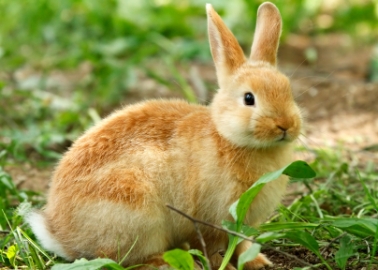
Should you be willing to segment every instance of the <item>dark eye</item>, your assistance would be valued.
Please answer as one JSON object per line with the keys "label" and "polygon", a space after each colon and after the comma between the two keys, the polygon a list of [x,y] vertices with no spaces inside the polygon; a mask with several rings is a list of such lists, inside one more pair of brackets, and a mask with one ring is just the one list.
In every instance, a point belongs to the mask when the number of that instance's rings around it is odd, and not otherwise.
{"label": "dark eye", "polygon": [[247,93],[245,93],[244,97],[244,101],[245,105],[250,106],[256,105],[255,104],[255,99],[253,94],[249,92]]}

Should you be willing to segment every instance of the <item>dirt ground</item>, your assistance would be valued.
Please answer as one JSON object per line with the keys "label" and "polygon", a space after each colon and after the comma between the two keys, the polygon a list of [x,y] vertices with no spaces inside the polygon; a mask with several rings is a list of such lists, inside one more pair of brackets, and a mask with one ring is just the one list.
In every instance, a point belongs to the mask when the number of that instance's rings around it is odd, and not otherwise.
{"label": "dirt ground", "polygon": [[[305,114],[307,121],[305,135],[298,142],[307,147],[336,147],[341,145],[350,151],[351,155],[357,163],[363,164],[369,161],[378,164],[378,83],[368,82],[369,62],[372,52],[372,46],[356,46],[348,36],[336,35],[313,38],[291,35],[287,40],[286,44],[281,46],[279,52],[279,68],[290,77],[294,94]],[[18,186],[42,192],[46,191],[53,168],[35,168],[29,165],[6,167]],[[145,78],[126,97],[123,104],[131,103],[141,98],[164,97],[177,96],[177,94],[158,84],[151,79]],[[215,72],[212,65],[203,66],[193,62],[193,66],[187,76],[189,81],[202,99],[207,99],[210,94],[204,89],[204,82],[216,83]],[[296,266],[301,267],[301,263],[273,250],[265,251],[276,265],[275,269],[291,269]],[[317,54],[313,62],[305,61],[305,53]],[[311,157],[300,156],[299,158],[311,159]]]}

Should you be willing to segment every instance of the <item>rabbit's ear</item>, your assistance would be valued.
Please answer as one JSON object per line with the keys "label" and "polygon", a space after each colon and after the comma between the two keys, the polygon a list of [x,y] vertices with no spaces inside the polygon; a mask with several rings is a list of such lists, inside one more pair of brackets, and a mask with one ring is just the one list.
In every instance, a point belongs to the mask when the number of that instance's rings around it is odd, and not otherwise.
{"label": "rabbit's ear", "polygon": [[281,33],[282,22],[280,13],[276,6],[269,2],[264,2],[259,8],[257,14],[257,20],[253,43],[252,46],[250,59],[254,61],[264,61],[269,63],[275,66],[278,46]]}
{"label": "rabbit's ear", "polygon": [[245,61],[245,57],[241,47],[235,37],[230,30],[229,30],[220,17],[210,4],[206,4],[206,8],[208,21],[208,33],[210,44],[211,51],[217,72],[218,80],[222,88],[221,82],[234,72],[237,68],[241,66]]}

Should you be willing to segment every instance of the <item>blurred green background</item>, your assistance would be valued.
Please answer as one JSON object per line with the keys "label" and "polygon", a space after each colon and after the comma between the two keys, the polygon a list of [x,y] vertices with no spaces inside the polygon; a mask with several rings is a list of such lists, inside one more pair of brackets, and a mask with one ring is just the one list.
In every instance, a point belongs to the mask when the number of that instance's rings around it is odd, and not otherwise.
{"label": "blurred green background", "polygon": [[[85,0],[18,0],[14,1],[0,0],[1,21],[0,26],[0,157],[6,156],[14,161],[37,160],[42,156],[46,160],[55,160],[64,149],[85,129],[126,99],[130,88],[137,88],[143,78],[149,78],[172,89],[179,89],[186,98],[196,101],[183,73],[193,62],[211,65],[211,57],[207,42],[205,4],[210,1],[246,49],[250,46],[257,8],[264,1],[238,0],[205,1],[199,0],[109,0],[105,1]],[[378,39],[378,0],[367,1],[359,0],[284,0],[275,2],[284,18],[282,44],[289,33],[310,36],[315,36],[335,32],[341,32],[352,36],[353,40],[362,44],[374,44]],[[207,87],[214,89],[214,84]]]}

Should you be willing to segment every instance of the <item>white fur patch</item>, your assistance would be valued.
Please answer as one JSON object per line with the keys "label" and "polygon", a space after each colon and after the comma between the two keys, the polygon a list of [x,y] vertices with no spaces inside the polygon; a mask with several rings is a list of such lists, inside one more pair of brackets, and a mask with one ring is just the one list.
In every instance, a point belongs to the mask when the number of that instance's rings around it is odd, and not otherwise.
{"label": "white fur patch", "polygon": [[32,229],[32,230],[43,247],[47,250],[55,253],[61,257],[63,257],[69,259],[69,258],[64,251],[63,248],[59,242],[53,238],[49,231],[47,229],[45,223],[44,218],[40,213],[36,212],[31,212],[26,215],[25,219]]}

